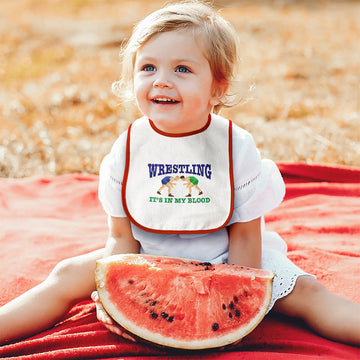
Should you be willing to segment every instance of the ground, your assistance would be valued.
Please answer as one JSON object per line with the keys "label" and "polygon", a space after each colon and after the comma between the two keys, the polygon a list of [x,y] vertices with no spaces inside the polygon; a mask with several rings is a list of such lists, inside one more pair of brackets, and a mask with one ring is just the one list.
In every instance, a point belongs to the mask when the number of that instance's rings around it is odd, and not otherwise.
{"label": "ground", "polygon": [[[123,0],[17,0],[13,1],[0,1],[0,177],[22,177],[36,175],[55,175],[73,172],[98,173],[100,163],[116,138],[138,114],[134,106],[123,104],[111,91],[111,83],[120,77],[119,47],[128,38],[133,24],[150,12],[160,7],[165,1]],[[233,23],[239,34],[242,48],[242,64],[244,104],[221,112],[236,123],[250,131],[263,155],[276,161],[283,161],[360,166],[360,21],[360,1],[308,1],[274,0],[236,1],[214,1],[215,6],[222,9],[222,14]]]}

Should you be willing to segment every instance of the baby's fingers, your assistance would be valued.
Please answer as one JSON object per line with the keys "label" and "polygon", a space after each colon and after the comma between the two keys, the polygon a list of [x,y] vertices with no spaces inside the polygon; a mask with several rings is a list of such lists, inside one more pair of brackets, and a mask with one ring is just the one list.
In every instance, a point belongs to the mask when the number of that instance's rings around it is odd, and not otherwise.
{"label": "baby's fingers", "polygon": [[110,316],[107,314],[100,301],[97,291],[94,291],[91,295],[92,300],[95,302],[96,308],[96,312],[98,320],[103,323],[109,325],[113,325],[114,323]]}
{"label": "baby's fingers", "polygon": [[121,328],[117,325],[115,323],[109,315],[107,314],[100,301],[97,291],[94,291],[91,295],[91,297],[94,302],[96,306],[96,311],[98,320],[109,330],[114,333],[122,337],[131,341],[136,342],[136,340],[132,336],[121,330]]}
{"label": "baby's fingers", "polygon": [[115,324],[113,325],[104,324],[105,327],[112,332],[124,338],[133,342],[137,342],[135,338],[134,338],[130,335],[127,333],[123,331],[116,325]]}

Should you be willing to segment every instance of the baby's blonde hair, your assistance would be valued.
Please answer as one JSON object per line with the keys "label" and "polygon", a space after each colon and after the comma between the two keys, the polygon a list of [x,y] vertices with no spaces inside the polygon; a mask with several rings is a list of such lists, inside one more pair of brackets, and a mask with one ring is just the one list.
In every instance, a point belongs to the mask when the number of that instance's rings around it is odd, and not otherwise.
{"label": "baby's blonde hair", "polygon": [[213,111],[218,113],[222,106],[230,107],[235,105],[240,101],[241,97],[236,95],[233,85],[237,82],[238,70],[238,66],[240,61],[238,41],[236,32],[230,24],[212,8],[208,5],[199,1],[186,1],[170,4],[150,14],[136,25],[130,38],[126,45],[122,50],[122,69],[121,80],[113,83],[113,92],[124,99],[127,100],[133,99],[134,94],[133,87],[133,74],[137,52],[140,48],[156,34],[173,31],[188,30],[193,31],[194,36],[202,36],[201,40],[205,40],[206,57],[209,63],[214,80],[219,84],[228,84],[227,92],[222,97],[219,104],[214,107]]}

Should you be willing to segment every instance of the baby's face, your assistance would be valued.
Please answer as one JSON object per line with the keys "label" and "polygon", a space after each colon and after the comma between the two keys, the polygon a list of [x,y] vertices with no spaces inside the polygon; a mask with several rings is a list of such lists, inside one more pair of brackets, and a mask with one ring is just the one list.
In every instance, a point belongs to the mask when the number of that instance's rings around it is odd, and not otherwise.
{"label": "baby's face", "polygon": [[218,100],[215,95],[213,78],[208,61],[205,57],[202,44],[195,39],[192,32],[184,30],[157,34],[144,44],[137,53],[134,71],[134,87],[136,99],[139,107],[143,114],[152,120],[157,128],[168,133],[187,133],[201,129],[207,124],[209,113]]}

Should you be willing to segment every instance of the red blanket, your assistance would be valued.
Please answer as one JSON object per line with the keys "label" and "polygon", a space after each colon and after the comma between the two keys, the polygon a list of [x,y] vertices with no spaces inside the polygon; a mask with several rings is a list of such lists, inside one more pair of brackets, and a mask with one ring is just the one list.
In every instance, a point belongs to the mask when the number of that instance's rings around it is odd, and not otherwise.
{"label": "red blanket", "polygon": [[[102,247],[107,235],[106,218],[97,200],[97,176],[71,174],[56,177],[15,179],[0,179],[0,240],[1,244],[0,263],[0,305],[19,295],[44,279],[59,260]],[[267,215],[268,228],[279,232],[288,244],[290,258],[303,269],[316,275],[319,280],[332,291],[360,303],[360,169],[304,165],[300,164],[279,164],[287,186],[287,196],[281,206]],[[272,314],[266,317],[260,325],[238,345],[225,351],[212,351],[189,352],[161,349],[142,343],[134,344],[109,332],[97,321],[91,300],[75,305],[60,323],[48,330],[32,337],[0,348],[0,358],[37,359],[109,359],[114,358],[138,359],[142,357],[149,359],[222,359],[226,360],[249,359],[308,359],[321,357],[325,359],[360,359],[360,349],[321,338],[308,329],[302,322]]]}

